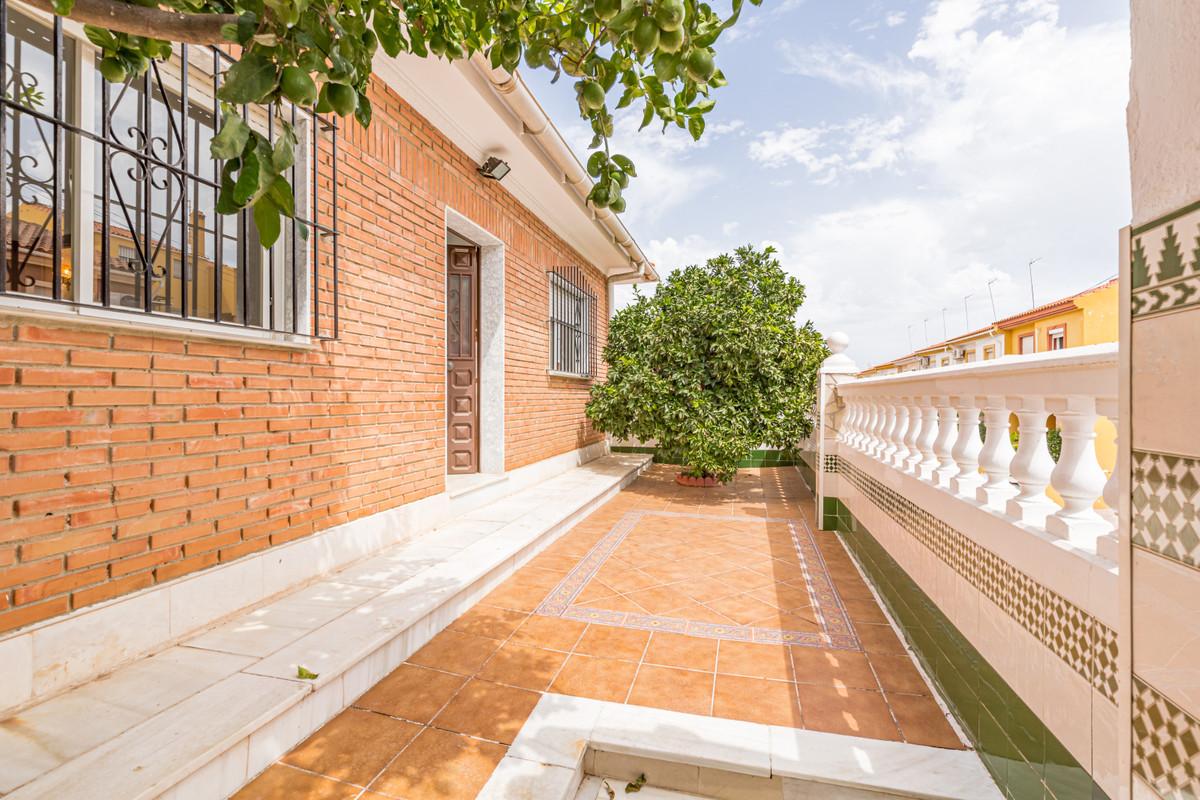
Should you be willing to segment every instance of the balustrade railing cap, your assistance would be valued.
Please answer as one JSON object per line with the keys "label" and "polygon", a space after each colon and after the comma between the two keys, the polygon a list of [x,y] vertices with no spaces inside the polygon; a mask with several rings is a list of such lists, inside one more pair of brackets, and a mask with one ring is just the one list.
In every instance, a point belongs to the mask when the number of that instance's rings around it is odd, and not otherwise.
{"label": "balustrade railing cap", "polygon": [[828,374],[854,374],[859,371],[853,359],[843,353],[849,345],[849,337],[843,332],[832,332],[826,337],[825,341],[832,354],[822,362],[822,372]]}

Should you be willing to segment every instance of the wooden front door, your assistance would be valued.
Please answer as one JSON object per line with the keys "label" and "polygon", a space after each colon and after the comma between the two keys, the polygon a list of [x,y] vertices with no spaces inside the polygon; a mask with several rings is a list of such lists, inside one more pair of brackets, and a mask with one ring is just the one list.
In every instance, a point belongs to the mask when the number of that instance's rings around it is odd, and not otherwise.
{"label": "wooden front door", "polygon": [[452,474],[478,472],[478,411],[479,401],[478,380],[478,249],[473,246],[449,245],[446,295],[447,311],[447,471]]}

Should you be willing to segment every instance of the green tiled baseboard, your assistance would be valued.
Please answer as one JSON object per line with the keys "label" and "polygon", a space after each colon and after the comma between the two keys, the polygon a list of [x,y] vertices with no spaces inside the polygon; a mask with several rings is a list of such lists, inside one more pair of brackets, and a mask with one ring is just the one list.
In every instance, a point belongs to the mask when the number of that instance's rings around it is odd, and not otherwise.
{"label": "green tiled baseboard", "polygon": [[815,451],[809,450],[800,450],[796,452],[795,465],[809,489],[812,493],[816,494],[816,477],[815,466],[817,455]]}
{"label": "green tiled baseboard", "polygon": [[823,513],[824,529],[837,530],[872,582],[922,664],[1005,795],[1012,800],[1108,800],[1107,795],[1022,700],[838,498],[825,498]]}
{"label": "green tiled baseboard", "polygon": [[[790,466],[797,464],[798,460],[791,451],[759,449],[751,452],[749,456],[738,463],[738,468]],[[657,448],[642,446],[612,446],[611,451],[617,453],[642,453],[653,454],[655,463],[677,463],[662,457]]]}

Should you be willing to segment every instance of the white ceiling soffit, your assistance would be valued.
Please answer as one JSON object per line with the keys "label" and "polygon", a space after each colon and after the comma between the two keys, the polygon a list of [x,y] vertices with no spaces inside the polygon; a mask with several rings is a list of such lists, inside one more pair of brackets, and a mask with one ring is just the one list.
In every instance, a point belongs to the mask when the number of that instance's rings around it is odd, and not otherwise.
{"label": "white ceiling soffit", "polygon": [[[615,216],[605,210],[601,219],[584,203],[576,189],[566,182],[564,171],[554,161],[492,85],[496,79],[485,77],[486,67],[478,68],[466,59],[450,64],[443,60],[403,54],[393,59],[380,52],[375,61],[375,72],[407,102],[479,165],[490,155],[508,162],[512,170],[502,181],[503,186],[586,259],[610,276],[644,268],[647,276],[657,278],[641,250]],[[551,133],[563,142],[547,119],[543,140]]]}

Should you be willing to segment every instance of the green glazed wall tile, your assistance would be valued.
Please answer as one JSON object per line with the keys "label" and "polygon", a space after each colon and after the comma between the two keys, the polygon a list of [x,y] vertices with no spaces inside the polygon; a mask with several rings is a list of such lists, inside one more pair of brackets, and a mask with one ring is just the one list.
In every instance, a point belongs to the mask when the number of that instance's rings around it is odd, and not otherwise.
{"label": "green glazed wall tile", "polygon": [[1036,715],[839,499],[826,498],[826,516],[836,513],[843,542],[865,572],[939,692],[977,749],[984,763],[1004,793],[1013,800],[1107,800],[1103,792]]}

